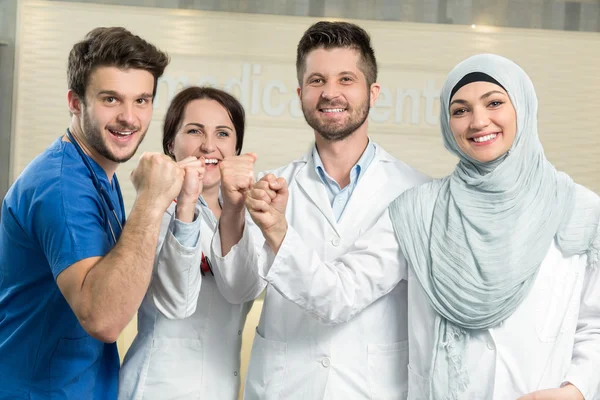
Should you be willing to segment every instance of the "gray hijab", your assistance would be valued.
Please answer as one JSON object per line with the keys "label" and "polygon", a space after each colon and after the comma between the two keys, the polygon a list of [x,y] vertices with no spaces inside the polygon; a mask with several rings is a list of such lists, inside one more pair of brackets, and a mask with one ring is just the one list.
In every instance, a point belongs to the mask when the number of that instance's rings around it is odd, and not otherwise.
{"label": "gray hijab", "polygon": [[[484,54],[471,57],[458,64],[449,74],[441,94],[441,128],[446,148],[460,159],[452,175],[405,192],[390,205],[390,214],[395,232],[403,252],[438,316],[436,320],[436,346],[431,366],[430,395],[433,399],[456,399],[468,386],[468,379],[462,365],[470,330],[492,328],[510,316],[528,294],[540,266],[554,241],[565,256],[587,253],[589,266],[600,265],[600,198],[592,192],[574,183],[568,175],[556,171],[545,157],[537,132],[537,100],[533,84],[525,72],[512,61],[496,55]],[[468,157],[457,145],[449,126],[449,107],[451,91],[464,76],[474,72],[486,73],[505,88],[516,111],[517,133],[511,149],[498,159],[488,163],[482,163]]]}

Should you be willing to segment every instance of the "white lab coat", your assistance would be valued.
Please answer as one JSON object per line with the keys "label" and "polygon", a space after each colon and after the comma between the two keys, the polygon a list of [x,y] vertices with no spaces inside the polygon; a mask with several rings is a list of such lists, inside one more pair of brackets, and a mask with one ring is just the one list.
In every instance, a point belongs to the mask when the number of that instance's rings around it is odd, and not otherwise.
{"label": "white lab coat", "polygon": [[[464,361],[470,381],[469,389],[460,399],[495,400],[515,399],[525,394],[543,389],[558,388],[565,382],[570,381],[584,394],[585,400],[599,399],[598,388],[600,381],[600,270],[587,268],[587,256],[564,257],[553,244],[540,268],[532,289],[523,302],[512,315],[497,327],[472,332],[467,354]],[[411,270],[409,274],[409,332],[410,354],[409,376],[410,400],[429,399],[428,381],[434,345],[434,335],[435,313],[418,281]]]}
{"label": "white lab coat", "polygon": [[[389,203],[405,190],[428,180],[425,176],[392,157],[377,145],[375,157],[359,181],[339,221],[335,220],[325,187],[317,175],[311,149],[305,156],[278,170],[274,174],[285,178],[289,186],[289,198],[286,213],[288,232],[276,257],[268,248],[256,226],[247,220],[242,240],[223,258],[221,254],[218,230],[213,241],[215,276],[223,288],[223,293],[230,301],[239,302],[253,299],[267,286],[261,317],[253,345],[244,394],[246,400],[263,399],[307,400],[326,399],[405,399],[407,392],[408,345],[407,340],[407,284],[400,281],[406,277],[406,266],[399,254],[392,231],[379,238],[380,245],[393,253],[382,262],[379,254],[371,253],[349,261],[349,267],[329,263],[344,253],[370,228],[374,226],[386,211]],[[350,269],[361,275],[363,281],[357,285],[346,279]]]}
{"label": "white lab coat", "polygon": [[217,221],[209,209],[198,202],[196,211],[201,219],[199,244],[192,248],[182,246],[173,235],[175,204],[170,207],[163,217],[152,281],[138,313],[138,333],[125,358],[119,377],[119,399],[208,399],[237,400],[240,383],[239,372],[242,331],[251,303],[231,305],[219,292],[214,279],[210,274],[201,275],[200,268],[202,252],[210,257],[210,243]]}
{"label": "white lab coat", "polygon": [[[498,326],[487,330],[472,331],[464,363],[470,382],[468,390],[459,398],[473,400],[513,400],[523,395],[539,390],[557,388],[567,382],[574,384],[584,395],[585,400],[600,400],[600,270],[587,267],[587,255],[564,257],[553,243],[541,266],[531,291],[513,314]],[[289,296],[293,295],[295,303],[311,306],[318,317],[325,319],[341,313],[348,317],[353,310],[353,304],[366,298],[376,296],[376,289],[386,290],[403,274],[408,274],[409,389],[408,400],[429,400],[429,379],[434,347],[435,313],[418,280],[404,259],[395,238],[389,214],[385,212],[370,231],[366,233],[343,255],[327,264],[327,268],[346,272],[338,275],[340,287],[358,287],[367,288],[360,297],[347,295],[350,290],[341,290],[328,298],[315,296],[312,290],[318,290],[322,285],[315,284],[328,275],[314,269],[314,283],[298,269],[292,274],[269,278],[281,287],[285,287],[276,279],[287,279],[290,283],[285,293]],[[384,274],[384,266],[391,265],[398,259],[402,260],[398,265],[398,272],[388,271]],[[359,268],[360,264],[371,265],[373,273],[369,276]],[[371,276],[386,276],[390,282],[377,281]],[[275,271],[273,266],[267,277]]]}

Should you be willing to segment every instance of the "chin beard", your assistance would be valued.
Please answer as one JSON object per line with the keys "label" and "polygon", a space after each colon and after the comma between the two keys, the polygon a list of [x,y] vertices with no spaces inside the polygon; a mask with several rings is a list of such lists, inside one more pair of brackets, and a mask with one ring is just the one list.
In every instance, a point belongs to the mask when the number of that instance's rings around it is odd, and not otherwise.
{"label": "chin beard", "polygon": [[359,107],[356,112],[346,106],[345,107],[350,114],[349,120],[343,125],[338,125],[334,123],[328,124],[323,122],[317,118],[319,112],[318,110],[327,106],[330,107],[335,107],[337,105],[318,103],[314,112],[308,113],[303,103],[301,103],[303,114],[308,125],[324,139],[328,141],[342,141],[350,136],[365,123],[369,115],[370,93],[368,93],[365,101]]}
{"label": "chin beard", "polygon": [[94,124],[92,119],[88,117],[86,111],[82,114],[85,116],[82,120],[82,131],[88,146],[101,156],[115,163],[124,163],[131,159],[137,151],[145,136],[147,129],[141,134],[139,129],[132,127],[125,127],[126,129],[137,130],[140,137],[135,147],[130,154],[118,157],[109,149],[101,132],[95,124]]}

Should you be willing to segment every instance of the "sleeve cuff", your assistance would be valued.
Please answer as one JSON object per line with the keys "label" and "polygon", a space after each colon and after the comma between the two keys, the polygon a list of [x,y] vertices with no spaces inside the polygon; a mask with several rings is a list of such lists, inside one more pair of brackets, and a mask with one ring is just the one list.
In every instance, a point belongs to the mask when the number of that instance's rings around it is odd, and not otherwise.
{"label": "sleeve cuff", "polygon": [[291,226],[288,225],[288,229],[277,254],[274,253],[266,242],[263,245],[262,250],[259,254],[259,258],[263,259],[261,263],[259,264],[258,273],[261,278],[268,281],[268,277],[270,270],[277,267],[277,265],[284,264],[290,255],[293,254],[291,242],[293,241],[292,237],[294,236]]}
{"label": "sleeve cuff", "polygon": [[584,400],[590,400],[594,398],[594,392],[590,390],[589,386],[586,382],[585,377],[574,375],[569,374],[561,385],[561,388],[569,384],[573,385],[580,391],[583,396]]}
{"label": "sleeve cuff", "polygon": [[201,219],[199,216],[198,210],[196,210],[193,221],[188,223],[187,222],[183,222],[175,218],[173,226],[173,235],[177,242],[184,247],[190,248],[194,248],[199,244],[200,229]]}

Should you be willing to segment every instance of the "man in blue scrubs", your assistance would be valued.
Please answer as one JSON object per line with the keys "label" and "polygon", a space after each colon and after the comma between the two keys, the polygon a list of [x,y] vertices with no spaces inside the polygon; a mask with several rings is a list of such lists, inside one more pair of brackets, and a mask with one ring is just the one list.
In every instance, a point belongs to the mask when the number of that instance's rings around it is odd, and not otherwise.
{"label": "man in blue scrubs", "polygon": [[138,195],[126,225],[122,198],[115,172],[119,164],[131,158],[142,141],[152,117],[152,104],[158,81],[169,61],[168,56],[149,43],[122,28],[96,28],[72,48],[68,62],[68,106],[73,118],[69,130],[29,164],[12,186],[3,201],[0,230],[0,399],[116,399],[119,359],[115,341],[137,311],[149,284],[162,214],[181,189],[184,171],[166,155],[145,152],[131,176]]}

